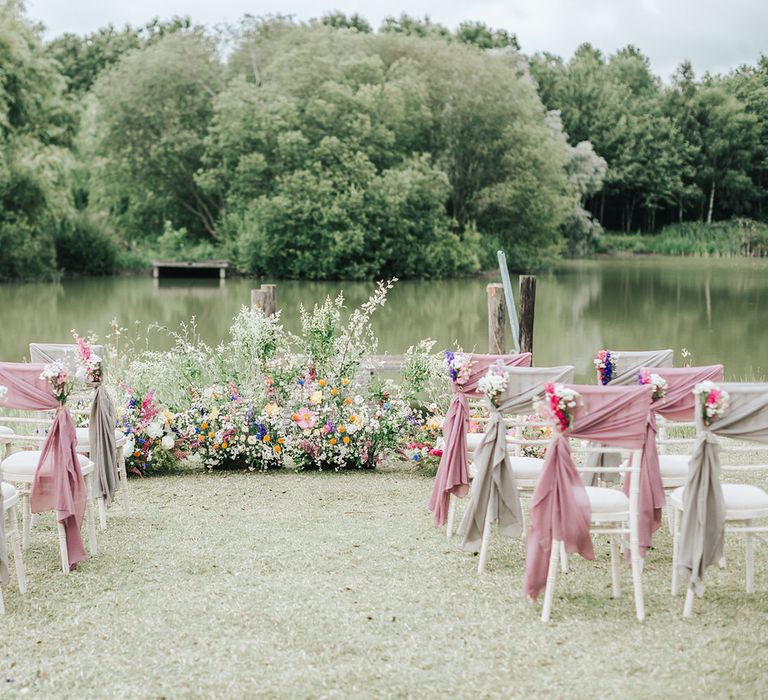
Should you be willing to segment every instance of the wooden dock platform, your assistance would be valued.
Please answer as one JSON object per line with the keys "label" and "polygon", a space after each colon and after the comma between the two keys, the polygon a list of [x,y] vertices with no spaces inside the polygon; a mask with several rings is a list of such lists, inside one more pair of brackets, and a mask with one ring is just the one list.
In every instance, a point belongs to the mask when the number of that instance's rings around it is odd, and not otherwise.
{"label": "wooden dock platform", "polygon": [[192,262],[162,261],[152,261],[153,277],[156,280],[162,277],[200,277],[217,278],[221,280],[225,280],[229,266],[229,262],[225,260],[208,260],[210,261]]}

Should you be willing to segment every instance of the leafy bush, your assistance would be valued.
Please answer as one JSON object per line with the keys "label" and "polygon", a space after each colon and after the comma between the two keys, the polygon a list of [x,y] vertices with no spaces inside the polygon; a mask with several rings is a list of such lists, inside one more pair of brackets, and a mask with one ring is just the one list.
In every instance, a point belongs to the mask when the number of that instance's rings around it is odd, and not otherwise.
{"label": "leafy bush", "polygon": [[107,275],[113,273],[117,264],[118,249],[112,234],[102,225],[85,212],[75,212],[73,215],[60,221],[57,228],[55,240],[58,266],[65,272],[93,275]]}

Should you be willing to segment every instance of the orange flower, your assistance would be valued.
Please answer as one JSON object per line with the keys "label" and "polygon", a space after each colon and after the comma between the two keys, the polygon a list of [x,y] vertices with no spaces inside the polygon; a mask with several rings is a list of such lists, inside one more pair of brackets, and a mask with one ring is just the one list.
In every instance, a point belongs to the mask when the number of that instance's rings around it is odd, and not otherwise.
{"label": "orange flower", "polygon": [[332,388],[331,390],[331,394],[334,396],[338,395],[339,392],[337,388]]}
{"label": "orange flower", "polygon": [[284,444],[284,438],[280,437],[277,441],[280,445]]}
{"label": "orange flower", "polygon": [[222,449],[226,449],[228,446],[228,444],[225,440],[223,443],[222,441],[221,447]]}
{"label": "orange flower", "polygon": [[219,445],[218,444],[214,444],[213,447],[214,450],[219,448]]}
{"label": "orange flower", "polygon": [[280,445],[279,444],[274,446],[274,451],[279,454],[280,453],[282,449]]}
{"label": "orange flower", "polygon": [[330,444],[332,445],[336,445],[337,442],[335,438],[332,437],[330,440]]}
{"label": "orange flower", "polygon": [[345,404],[348,405],[351,403],[351,399],[347,397],[344,401]]}
{"label": "orange flower", "polygon": [[326,381],[324,379],[320,379],[318,382],[318,383],[320,387],[324,387],[326,385]]}
{"label": "orange flower", "polygon": [[268,434],[263,437],[263,442],[265,443],[269,443],[271,440],[270,436]]}
{"label": "orange flower", "polygon": [[346,377],[342,379],[342,384],[345,386],[349,385],[350,380]]}
{"label": "orange flower", "polygon": [[141,452],[138,450],[137,449],[134,453],[134,457],[139,457],[141,456]]}
{"label": "orange flower", "polygon": [[356,417],[355,415],[351,415],[350,418],[350,422],[354,423],[356,421]]}
{"label": "orange flower", "polygon": [[291,416],[291,419],[294,421],[298,421],[298,415],[297,413],[293,413]]}
{"label": "orange flower", "polygon": [[340,426],[338,430],[340,434],[345,432],[345,428],[344,426]]}
{"label": "orange flower", "polygon": [[205,421],[203,421],[201,425],[201,428],[204,430],[206,430],[208,426],[207,422]]}
{"label": "orange flower", "polygon": [[350,438],[348,436],[344,436],[343,440],[344,444],[348,444],[350,442]]}

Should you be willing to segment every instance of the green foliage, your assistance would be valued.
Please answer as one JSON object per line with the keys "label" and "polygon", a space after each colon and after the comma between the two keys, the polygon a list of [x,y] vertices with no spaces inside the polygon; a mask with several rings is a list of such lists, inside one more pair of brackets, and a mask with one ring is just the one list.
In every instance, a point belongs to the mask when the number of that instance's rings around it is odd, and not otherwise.
{"label": "green foliage", "polygon": [[84,212],[76,212],[71,217],[61,220],[58,225],[55,236],[56,255],[58,264],[61,268],[69,272],[88,275],[107,275],[114,272],[117,262],[118,248],[112,235],[103,224]]}

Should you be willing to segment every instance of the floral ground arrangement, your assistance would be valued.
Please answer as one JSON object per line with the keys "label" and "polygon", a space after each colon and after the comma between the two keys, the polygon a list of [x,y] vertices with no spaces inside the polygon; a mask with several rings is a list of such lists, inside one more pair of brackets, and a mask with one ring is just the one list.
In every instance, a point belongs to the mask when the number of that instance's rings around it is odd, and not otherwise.
{"label": "floral ground arrangement", "polygon": [[10,697],[200,698],[209,697],[247,698],[450,697],[460,698],[611,697],[764,697],[768,689],[768,604],[766,556],[756,556],[756,594],[744,593],[743,551],[739,540],[728,539],[726,553],[733,566],[712,569],[707,592],[691,621],[681,620],[682,598],[669,595],[671,545],[665,528],[644,570],[648,616],[642,625],[634,619],[630,572],[622,567],[622,597],[612,601],[608,545],[595,537],[597,563],[571,557],[571,571],[560,578],[553,625],[541,625],[539,611],[521,596],[525,544],[494,535],[485,576],[476,575],[477,560],[433,528],[426,506],[432,483],[403,465],[381,469],[339,473],[274,471],[261,475],[255,490],[251,473],[193,471],[131,482],[131,516],[112,508],[107,531],[99,532],[99,553],[66,577],[58,569],[53,516],[43,515],[25,556],[30,590],[22,597],[14,585],[7,589],[0,658],[4,693]]}
{"label": "floral ground arrangement", "polygon": [[371,468],[395,456],[435,468],[439,462],[442,419],[450,394],[450,373],[428,339],[407,350],[404,369],[397,381],[370,374],[378,343],[371,327],[371,316],[385,301],[394,281],[380,283],[365,305],[348,312],[341,294],[309,310],[301,309],[302,333],[298,336],[288,333],[281,324],[279,314],[270,317],[244,307],[233,320],[229,337],[217,347],[210,347],[200,340],[193,321],[177,330],[152,327],[148,332],[166,334],[173,347],[160,353],[131,346],[119,352],[117,335],[109,340],[106,356],[113,368],[108,376],[116,398],[118,425],[127,437],[128,471],[139,476],[189,463],[212,469],[272,470],[277,468],[334,470]]}

